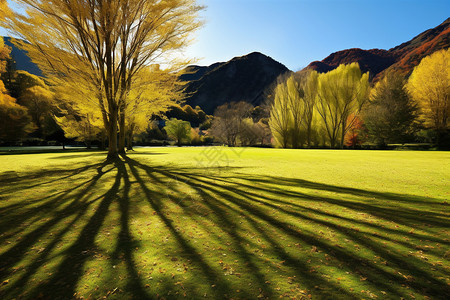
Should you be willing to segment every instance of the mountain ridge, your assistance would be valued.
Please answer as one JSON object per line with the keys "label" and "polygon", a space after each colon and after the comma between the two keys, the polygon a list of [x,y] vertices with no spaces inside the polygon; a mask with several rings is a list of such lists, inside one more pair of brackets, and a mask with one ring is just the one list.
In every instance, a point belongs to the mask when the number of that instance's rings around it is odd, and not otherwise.
{"label": "mountain ridge", "polygon": [[450,45],[450,18],[447,18],[444,22],[437,26],[427,30],[419,34],[410,40],[388,50],[382,49],[373,49],[365,50],[358,48],[354,48],[342,50],[333,53],[322,60],[311,62],[305,69],[313,69],[319,72],[327,72],[336,68],[341,64],[346,64],[354,62],[358,62],[363,72],[370,71],[371,77],[375,80],[379,79],[387,70],[393,70],[401,73],[406,76],[410,74],[414,68],[420,63],[421,59],[439,50],[448,48]]}
{"label": "mountain ridge", "polygon": [[[246,55],[235,57],[226,62],[220,63],[216,63],[206,67],[196,66],[189,66],[187,69],[188,74],[182,75],[181,79],[186,81],[186,92],[188,95],[186,99],[186,103],[194,107],[198,105],[208,114],[212,114],[215,108],[225,103],[243,101],[249,102],[254,105],[260,105],[264,100],[264,92],[280,75],[290,71],[287,67],[268,56],[258,52],[253,52]],[[188,81],[185,79],[195,79]]]}

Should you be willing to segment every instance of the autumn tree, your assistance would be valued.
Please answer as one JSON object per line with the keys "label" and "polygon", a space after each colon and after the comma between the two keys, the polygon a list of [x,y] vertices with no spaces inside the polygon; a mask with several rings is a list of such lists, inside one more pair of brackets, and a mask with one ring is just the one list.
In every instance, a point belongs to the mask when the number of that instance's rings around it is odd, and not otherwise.
{"label": "autumn tree", "polygon": [[[25,136],[28,133],[34,130],[34,127],[29,116],[26,108],[16,103],[16,99],[10,96],[7,91],[2,80],[0,80],[0,141],[13,141]],[[10,49],[4,43],[3,39],[0,36],[0,75],[5,71],[6,63],[10,53]]]}
{"label": "autumn tree", "polygon": [[352,120],[352,125],[347,132],[345,136],[344,141],[345,146],[350,147],[354,149],[358,146],[360,145],[366,140],[365,125],[361,118],[357,116],[355,117],[351,114],[349,117],[350,120]]}
{"label": "autumn tree", "polygon": [[87,148],[90,149],[92,141],[99,139],[101,135],[103,127],[100,119],[95,119],[90,115],[88,114],[84,116],[67,115],[62,117],[54,116],[57,123],[64,131],[66,138],[74,138],[78,141],[84,142]]}
{"label": "autumn tree", "polygon": [[175,140],[176,144],[180,147],[183,142],[189,142],[191,137],[191,126],[189,122],[173,118],[167,121],[166,120],[166,124],[164,128],[169,138]]}
{"label": "autumn tree", "polygon": [[370,96],[370,100],[364,109],[362,115],[363,115],[364,123],[371,141],[383,146],[388,143],[405,142],[412,138],[418,128],[417,117],[417,105],[411,100],[408,92],[405,87],[406,82],[403,76],[397,73],[388,72],[375,86],[372,90]]}
{"label": "autumn tree", "polygon": [[[290,136],[292,120],[291,107],[290,103],[292,102],[291,97],[295,99],[299,98],[299,95],[294,94],[298,92],[295,87],[296,86],[289,85],[287,81],[284,77],[278,78],[278,83],[274,89],[272,96],[273,97],[273,101],[270,108],[270,112],[269,125],[277,146],[279,146],[283,148],[287,148],[290,142]],[[292,87],[294,89],[289,89]]]}
{"label": "autumn tree", "polygon": [[[368,73],[362,74],[357,62],[346,65],[341,65],[337,68],[331,71],[319,75],[318,80],[318,94],[316,107],[323,123],[331,148],[338,146],[343,147],[346,133],[351,128],[368,97],[369,77]],[[353,114],[354,118],[348,118]]]}
{"label": "autumn tree", "polygon": [[28,108],[28,111],[33,121],[37,128],[37,136],[43,136],[44,134],[45,124],[48,118],[52,118],[53,108],[54,108],[53,103],[54,94],[42,79],[25,71],[17,71],[16,80],[19,84],[20,88],[19,97],[20,104]]}
{"label": "autumn tree", "polygon": [[271,106],[269,124],[273,134],[279,145],[285,148],[289,145],[293,148],[298,148],[304,145],[311,146],[314,128],[313,124],[315,111],[315,106],[317,94],[318,74],[316,71],[308,71],[287,76],[282,76],[274,90],[274,99]]}
{"label": "autumn tree", "polygon": [[313,70],[309,70],[301,79],[301,83],[303,87],[304,93],[303,97],[304,109],[304,122],[303,122],[306,132],[306,139],[308,147],[312,146],[313,140],[313,135],[317,135],[317,127],[315,130],[314,122],[317,118],[315,110],[316,103],[317,99],[318,85],[318,78],[319,74]]}
{"label": "autumn tree", "polygon": [[60,77],[75,85],[91,84],[96,87],[92,91],[96,96],[97,105],[95,109],[101,112],[109,143],[108,158],[116,158],[119,152],[123,153],[125,145],[125,131],[128,95],[135,77],[139,76],[143,68],[152,64],[165,63],[167,72],[178,71],[186,60],[176,59],[178,51],[189,43],[189,34],[198,28],[200,24],[197,20],[198,12],[203,8],[195,4],[196,0],[174,0],[168,1],[146,0],[131,0],[127,1],[117,0],[85,1],[46,1],[16,0],[26,8],[26,16],[17,12],[7,15],[3,24],[29,43],[16,42],[22,49],[26,50],[34,62],[38,65],[47,77]]}
{"label": "autumn tree", "polygon": [[437,135],[437,143],[440,144],[440,140],[450,127],[450,48],[438,51],[422,59],[420,63],[413,71],[408,81],[407,87],[410,92],[413,99],[417,102],[420,109],[422,119],[425,126],[436,131]]}

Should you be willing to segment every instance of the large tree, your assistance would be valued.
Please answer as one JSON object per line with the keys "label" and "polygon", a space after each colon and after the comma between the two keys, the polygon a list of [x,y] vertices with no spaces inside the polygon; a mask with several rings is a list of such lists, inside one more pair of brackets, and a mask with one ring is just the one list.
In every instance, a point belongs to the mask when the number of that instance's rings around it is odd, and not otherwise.
{"label": "large tree", "polygon": [[67,1],[63,0],[47,1],[15,0],[26,7],[26,15],[16,12],[6,15],[3,25],[8,27],[28,43],[18,41],[18,43],[38,65],[47,77],[57,77],[62,78],[75,85],[90,85],[89,89],[96,95],[97,108],[101,113],[109,141],[108,158],[116,158],[119,152],[124,152],[127,98],[134,80],[147,65],[165,63],[168,71],[179,70],[181,60],[176,58],[178,51],[188,44],[190,33],[199,27],[200,23],[196,20],[201,7],[197,5],[195,0],[131,0]]}
{"label": "large tree", "polygon": [[270,128],[278,146],[285,148],[289,146],[293,148],[298,148],[304,145],[311,146],[314,128],[313,124],[315,112],[315,106],[317,94],[318,74],[316,71],[306,71],[301,73],[285,75],[281,76],[273,92],[273,102],[271,106],[269,122]]}
{"label": "large tree", "polygon": [[273,91],[273,101],[270,107],[269,125],[276,144],[278,147],[286,148],[291,144],[292,128],[293,121],[292,112],[292,103],[299,102],[300,95],[299,94],[300,90],[297,89],[297,85],[294,81],[292,75],[287,76],[283,75],[277,80],[278,82]]}
{"label": "large tree", "polygon": [[413,71],[408,81],[408,88],[414,100],[418,103],[425,126],[436,131],[437,135],[437,144],[450,127],[450,48],[438,51],[422,59],[419,65]]}
{"label": "large tree", "polygon": [[408,92],[405,87],[405,81],[404,76],[397,73],[389,72],[375,86],[371,92],[369,104],[363,109],[363,115],[364,123],[369,135],[370,140],[380,145],[386,145],[387,143],[406,142],[411,138],[418,128],[418,123],[416,122],[417,114],[417,105],[411,100]]}
{"label": "large tree", "polygon": [[[319,74],[318,86],[317,111],[321,117],[326,130],[330,145],[333,148],[337,146],[343,147],[346,133],[351,128],[368,97],[369,85],[369,73],[362,74],[357,62],[346,65],[341,64],[338,68],[323,74]],[[348,117],[353,116],[353,118]]]}

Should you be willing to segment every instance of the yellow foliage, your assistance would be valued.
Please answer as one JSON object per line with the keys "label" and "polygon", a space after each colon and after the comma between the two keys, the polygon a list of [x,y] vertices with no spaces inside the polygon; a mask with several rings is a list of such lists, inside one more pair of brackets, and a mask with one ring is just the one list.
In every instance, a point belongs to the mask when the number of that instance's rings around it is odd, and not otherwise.
{"label": "yellow foliage", "polygon": [[274,101],[271,107],[271,112],[269,121],[269,125],[277,146],[285,148],[290,147],[297,148],[306,143],[309,147],[314,141],[314,131],[317,131],[318,127],[316,120],[315,107],[317,94],[318,74],[316,71],[310,71],[304,74],[292,74],[285,78],[281,78],[274,91]]}
{"label": "yellow foliage", "polygon": [[10,54],[11,49],[9,47],[4,44],[4,41],[2,37],[0,37],[0,74],[4,73],[6,70],[6,59],[8,59]]}
{"label": "yellow foliage", "polygon": [[[362,74],[358,63],[352,63],[347,65],[342,64],[337,68],[319,76],[317,110],[321,117],[326,130],[331,147],[334,147],[339,144],[343,148],[344,138],[346,133],[352,126],[363,105],[368,100],[369,84],[369,73]],[[349,119],[352,114],[353,118]]]}
{"label": "yellow foliage", "polygon": [[[180,50],[190,43],[189,35],[202,24],[197,19],[198,13],[203,7],[197,5],[195,0],[171,0],[167,1],[151,0],[67,1],[63,0],[49,1],[16,0],[26,8],[26,14],[15,13],[1,20],[1,24],[29,43],[18,40],[14,41],[18,46],[27,51],[33,62],[37,64],[49,80],[57,82],[65,81],[72,91],[80,88],[85,91],[78,92],[75,98],[80,99],[82,95],[89,94],[88,101],[91,105],[79,105],[90,109],[93,114],[100,114],[109,137],[108,157],[117,157],[117,150],[121,151],[123,147],[122,143],[125,132],[125,120],[130,109],[135,111],[137,106],[129,103],[130,99],[137,99],[132,93],[133,86],[144,69],[150,66],[163,65],[166,73],[173,73],[189,62],[180,55]],[[119,150],[116,143],[119,126]],[[92,100],[98,103],[92,105]],[[63,95],[68,93],[59,91]],[[69,99],[64,96],[60,99]]]}
{"label": "yellow foliage", "polygon": [[421,112],[421,116],[425,123],[425,125],[438,131],[448,129],[450,124],[450,47],[436,52],[422,59],[420,63],[413,71],[408,81],[407,87],[411,95],[420,107]]}

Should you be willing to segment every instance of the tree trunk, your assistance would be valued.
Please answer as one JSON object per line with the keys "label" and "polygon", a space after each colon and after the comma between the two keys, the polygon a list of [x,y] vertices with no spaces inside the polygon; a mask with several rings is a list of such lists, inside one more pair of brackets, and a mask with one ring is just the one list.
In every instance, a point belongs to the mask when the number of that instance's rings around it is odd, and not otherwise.
{"label": "tree trunk", "polygon": [[114,160],[118,158],[117,139],[118,130],[117,121],[117,113],[112,113],[110,119],[108,131],[108,150],[107,159],[110,160]]}
{"label": "tree trunk", "polygon": [[311,148],[311,123],[308,123],[307,126],[307,133],[306,131],[307,139],[307,147],[310,148]]}
{"label": "tree trunk", "polygon": [[130,126],[129,131],[128,129],[127,148],[128,151],[132,151],[133,149],[133,144],[132,146],[133,138],[133,126]]}
{"label": "tree trunk", "polygon": [[121,155],[125,155],[125,139],[126,135],[125,124],[125,114],[122,108],[119,117],[119,130],[118,149],[118,153]]}

